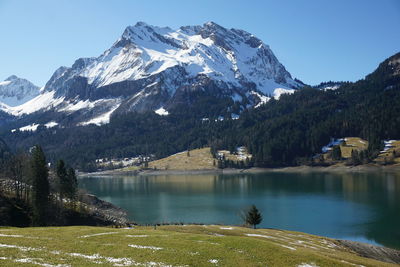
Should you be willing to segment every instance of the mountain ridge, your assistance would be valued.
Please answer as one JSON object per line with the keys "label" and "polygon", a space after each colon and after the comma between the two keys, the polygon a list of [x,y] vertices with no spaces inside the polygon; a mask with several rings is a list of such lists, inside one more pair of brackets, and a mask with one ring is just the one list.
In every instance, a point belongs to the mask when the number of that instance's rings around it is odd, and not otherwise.
{"label": "mountain ridge", "polygon": [[5,107],[12,107],[20,105],[27,102],[40,94],[40,88],[31,82],[26,79],[18,77],[16,75],[12,75],[0,83],[0,106],[2,105]]}
{"label": "mountain ridge", "polygon": [[[40,95],[25,105],[10,108],[0,107],[4,111],[17,117],[43,111],[61,112],[73,117],[74,125],[86,125],[93,121],[100,125],[108,122],[111,115],[117,113],[154,111],[162,108],[166,110],[174,109],[178,105],[190,105],[197,102],[202,93],[219,98],[230,98],[235,102],[241,102],[241,108],[236,113],[251,106],[255,106],[265,100],[267,96],[274,95],[278,98],[282,93],[290,93],[304,85],[297,80],[293,80],[291,75],[277,59],[269,47],[253,35],[245,31],[236,29],[227,29],[213,22],[192,26],[183,26],[176,30],[166,27],[151,26],[142,21],[133,26],[128,26],[118,40],[99,57],[77,59],[71,67],[61,67],[56,70],[46,84]],[[95,119],[99,117],[104,117],[103,121]]]}

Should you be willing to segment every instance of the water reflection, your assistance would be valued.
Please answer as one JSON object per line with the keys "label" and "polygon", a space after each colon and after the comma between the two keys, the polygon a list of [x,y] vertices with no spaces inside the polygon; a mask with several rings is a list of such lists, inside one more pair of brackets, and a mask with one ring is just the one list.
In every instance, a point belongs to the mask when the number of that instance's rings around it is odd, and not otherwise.
{"label": "water reflection", "polygon": [[254,203],[263,213],[265,218],[261,226],[294,230],[332,237],[374,242],[396,248],[400,248],[400,184],[400,175],[395,173],[378,173],[282,173],[223,175],[176,175],[102,178],[85,178],[80,180],[80,186],[104,199],[124,208],[129,212],[131,218],[140,223],[173,222],[193,222],[235,224],[241,223],[238,213],[244,207]]}

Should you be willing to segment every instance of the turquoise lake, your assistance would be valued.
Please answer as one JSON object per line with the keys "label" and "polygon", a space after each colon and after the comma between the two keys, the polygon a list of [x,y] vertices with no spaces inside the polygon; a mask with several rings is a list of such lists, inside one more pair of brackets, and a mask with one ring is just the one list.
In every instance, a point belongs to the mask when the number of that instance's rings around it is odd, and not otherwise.
{"label": "turquoise lake", "polygon": [[170,222],[240,225],[242,221],[239,215],[242,210],[253,203],[261,212],[264,219],[259,227],[284,229],[298,231],[335,238],[359,241],[400,249],[400,174],[379,172],[373,173],[276,173],[220,175],[171,175],[115,177],[90,177],[78,179],[80,187],[104,200],[108,201],[126,210],[133,221],[143,224]]}

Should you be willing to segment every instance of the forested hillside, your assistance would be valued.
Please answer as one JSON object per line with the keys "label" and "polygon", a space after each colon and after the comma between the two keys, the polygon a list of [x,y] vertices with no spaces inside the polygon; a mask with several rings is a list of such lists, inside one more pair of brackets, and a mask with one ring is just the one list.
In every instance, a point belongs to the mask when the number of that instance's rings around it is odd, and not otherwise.
{"label": "forested hillside", "polygon": [[358,136],[369,141],[368,157],[374,157],[379,150],[383,139],[400,139],[400,54],[396,54],[380,64],[378,69],[364,79],[354,83],[343,83],[337,90],[321,90],[309,87],[297,91],[291,95],[282,95],[278,101],[273,99],[257,108],[242,111],[239,120],[230,119],[232,114],[242,109],[239,105],[234,110],[226,108],[231,98],[213,98],[200,95],[195,103],[178,105],[170,111],[168,116],[159,116],[153,112],[143,113],[127,113],[112,117],[108,125],[50,129],[40,128],[35,132],[2,132],[1,135],[12,149],[26,149],[35,144],[41,144],[50,159],[63,158],[81,170],[93,170],[92,164],[95,159],[104,157],[117,158],[141,155],[152,155],[156,158],[162,157],[191,148],[198,148],[204,146],[212,146],[213,150],[218,149],[232,150],[238,146],[245,145],[254,156],[254,165],[259,166],[286,166],[310,163],[313,156],[321,151],[321,147],[327,144],[331,137]]}

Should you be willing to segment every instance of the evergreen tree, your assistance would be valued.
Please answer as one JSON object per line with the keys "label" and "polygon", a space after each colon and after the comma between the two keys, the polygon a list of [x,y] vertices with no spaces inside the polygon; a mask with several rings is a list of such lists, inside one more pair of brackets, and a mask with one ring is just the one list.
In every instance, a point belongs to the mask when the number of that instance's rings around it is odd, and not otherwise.
{"label": "evergreen tree", "polygon": [[258,210],[255,205],[252,205],[246,213],[245,218],[245,220],[246,224],[253,225],[253,228],[256,229],[256,225],[257,225],[261,223],[263,219],[261,214]]}
{"label": "evergreen tree", "polygon": [[71,199],[75,199],[77,194],[77,190],[78,184],[77,177],[74,169],[72,168],[68,168],[67,171],[67,180],[69,181],[69,185],[67,193],[67,197]]}
{"label": "evergreen tree", "polygon": [[46,218],[48,211],[49,206],[49,202],[50,188],[48,178],[48,170],[45,156],[41,147],[40,146],[36,146],[32,148],[31,167],[32,195],[33,216],[32,221],[33,225],[37,226],[46,225]]}
{"label": "evergreen tree", "polygon": [[332,150],[332,159],[335,160],[341,160],[342,156],[340,146],[334,146]]}
{"label": "evergreen tree", "polygon": [[361,164],[360,158],[359,154],[357,150],[352,150],[351,153],[351,160],[353,165],[357,165]]}
{"label": "evergreen tree", "polygon": [[61,203],[62,201],[62,199],[66,196],[68,191],[69,183],[67,175],[67,172],[64,161],[63,160],[59,160],[57,163],[56,168],[56,174],[58,181],[59,192]]}

